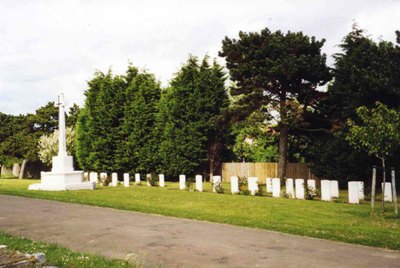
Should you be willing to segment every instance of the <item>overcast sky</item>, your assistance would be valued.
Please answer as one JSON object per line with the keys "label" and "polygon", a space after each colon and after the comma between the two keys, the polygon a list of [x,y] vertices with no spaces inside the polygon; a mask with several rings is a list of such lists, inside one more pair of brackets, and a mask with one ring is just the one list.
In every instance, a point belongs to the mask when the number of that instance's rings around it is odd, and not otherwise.
{"label": "overcast sky", "polygon": [[75,102],[82,106],[87,85],[96,70],[105,72],[111,67],[114,74],[124,73],[130,60],[135,66],[147,69],[166,85],[191,53],[202,58],[206,53],[212,57],[216,57],[221,47],[221,41],[225,36],[236,37],[239,31],[259,31],[267,26],[270,30],[301,31],[308,35],[327,40],[323,50],[329,57],[328,63],[332,64],[331,54],[339,51],[337,46],[345,34],[349,32],[354,21],[375,39],[395,40],[394,30],[400,29],[400,1],[394,0],[357,1],[353,0],[338,1],[297,0],[255,1],[250,0],[168,1],[70,0],[44,1],[0,0],[0,112],[16,114],[32,112],[49,101],[55,101],[60,90],[64,92],[68,103]]}

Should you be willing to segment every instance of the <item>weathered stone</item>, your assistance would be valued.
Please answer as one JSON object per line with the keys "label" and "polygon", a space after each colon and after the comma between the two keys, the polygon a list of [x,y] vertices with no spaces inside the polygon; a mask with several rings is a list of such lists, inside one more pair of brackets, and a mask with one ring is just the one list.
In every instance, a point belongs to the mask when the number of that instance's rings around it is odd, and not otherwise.
{"label": "weathered stone", "polygon": [[331,201],[330,185],[330,181],[328,180],[321,180],[321,200],[324,201]]}
{"label": "weathered stone", "polygon": [[102,172],[101,174],[100,172],[100,179],[101,181],[105,181],[107,178],[107,173]]}
{"label": "weathered stone", "polygon": [[135,173],[135,184],[139,185],[141,182],[140,174],[139,173]]}
{"label": "weathered stone", "polygon": [[216,188],[221,185],[222,181],[222,180],[221,176],[217,175],[218,176],[213,176],[213,192],[216,192]]}
{"label": "weathered stone", "polygon": [[270,178],[266,178],[266,192],[268,193],[272,193],[272,179]]}
{"label": "weathered stone", "polygon": [[16,177],[18,177],[20,173],[20,167],[19,163],[14,163],[13,166],[12,171],[12,175]]}
{"label": "weathered stone", "polygon": [[179,175],[179,189],[182,190],[186,189],[186,176],[182,174],[183,175]]}
{"label": "weathered stone", "polygon": [[360,201],[359,194],[360,190],[359,189],[359,185],[360,185],[358,181],[352,181],[348,182],[348,189],[349,203],[352,204],[359,204],[359,199]]}
{"label": "weathered stone", "polygon": [[250,191],[251,195],[255,195],[259,190],[258,186],[258,182],[259,182],[257,177],[249,177],[248,180],[248,190]]}
{"label": "weathered stone", "polygon": [[46,262],[46,255],[43,253],[35,253],[34,255],[33,253],[33,257],[35,258],[37,264],[42,264]]}
{"label": "weathered stone", "polygon": [[129,173],[125,173],[123,174],[124,178],[124,187],[129,187],[130,185],[130,178]]}
{"label": "weathered stone", "polygon": [[330,192],[331,198],[339,198],[339,190],[338,181],[336,180],[331,180],[330,183]]}
{"label": "weathered stone", "polygon": [[296,179],[295,181],[296,199],[304,199],[305,192],[304,191],[304,179]]}
{"label": "weathered stone", "polygon": [[236,194],[239,193],[239,180],[237,176],[231,176],[230,178],[231,188],[231,192],[232,194]]}
{"label": "weathered stone", "polygon": [[88,172],[84,172],[84,176],[83,176],[85,181],[89,181],[89,173]]}
{"label": "weathered stone", "polygon": [[[392,195],[393,197],[391,184],[390,182],[386,182],[385,184],[384,193],[384,201],[387,202],[393,202],[393,200]],[[384,184],[382,182],[381,184],[382,190],[383,192],[383,188]]]}
{"label": "weathered stone", "polygon": [[287,178],[285,183],[286,185],[286,193],[288,197],[293,198],[295,197],[294,189],[294,185],[293,180],[292,178]]}
{"label": "weathered stone", "polygon": [[165,178],[164,174],[159,174],[159,187],[165,187]]}
{"label": "weathered stone", "polygon": [[196,175],[195,178],[195,183],[196,191],[203,192],[203,180],[202,175]]}
{"label": "weathered stone", "polygon": [[280,179],[278,178],[273,178],[272,181],[272,196],[275,197],[280,197],[281,187],[280,183]]}

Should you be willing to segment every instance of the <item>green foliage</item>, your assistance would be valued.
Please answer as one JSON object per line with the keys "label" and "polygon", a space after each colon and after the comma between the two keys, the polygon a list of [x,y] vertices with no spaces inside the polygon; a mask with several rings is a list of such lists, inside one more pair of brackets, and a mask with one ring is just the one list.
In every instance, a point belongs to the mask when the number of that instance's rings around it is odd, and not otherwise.
{"label": "green foliage", "polygon": [[278,159],[278,148],[276,144],[276,138],[265,124],[265,116],[261,111],[256,111],[246,118],[246,120],[241,123],[234,125],[232,132],[236,135],[232,150],[235,156],[238,161],[257,162],[276,162]]}
{"label": "green foliage", "polygon": [[79,164],[86,170],[119,171],[140,172],[146,173],[155,171],[157,162],[157,146],[159,142],[156,135],[155,122],[160,91],[160,86],[153,75],[143,72],[139,72],[137,68],[129,66],[125,76],[113,76],[110,70],[107,74],[97,72],[92,80],[88,82],[89,87],[85,93],[86,98],[85,105],[79,115],[77,125],[77,156]]}
{"label": "green foliage", "polygon": [[[160,108],[158,118],[158,127],[161,131],[161,141],[159,149],[159,155],[161,162],[159,169],[169,177],[178,177],[180,173],[192,176],[204,169],[208,162],[209,148],[213,147],[212,143],[220,142],[220,138],[221,132],[218,128],[218,124],[221,114],[228,104],[228,100],[224,84],[225,78],[221,68],[215,61],[211,67],[206,56],[200,64],[197,58],[191,56],[185,65],[184,65],[171,82],[171,86],[163,92],[160,103]],[[218,153],[218,150],[213,150],[213,154]]]}
{"label": "green foliage", "polygon": [[325,63],[327,57],[320,52],[325,40],[318,41],[313,37],[309,37],[300,32],[296,33],[289,32],[285,34],[279,31],[273,32],[266,28],[259,33],[249,33],[239,32],[239,40],[225,38],[221,49],[220,56],[225,57],[231,77],[235,84],[231,91],[232,95],[239,96],[236,100],[236,106],[245,116],[256,110],[266,111],[266,119],[274,116],[274,111],[280,115],[276,118],[280,135],[279,162],[282,163],[279,176],[284,177],[286,172],[284,167],[287,161],[288,129],[298,117],[320,98],[321,93],[315,89],[330,80],[329,70]]}
{"label": "green foliage", "polygon": [[349,133],[346,139],[354,148],[366,151],[369,155],[373,155],[380,159],[386,159],[400,146],[400,112],[394,109],[390,109],[385,105],[377,101],[375,108],[369,109],[364,106],[357,108],[357,114],[361,122],[358,124],[350,118],[347,122],[349,129]]}
{"label": "green foliage", "polygon": [[153,75],[145,72],[141,73],[133,69],[135,67],[130,67],[128,74],[130,81],[125,91],[126,97],[124,113],[122,120],[121,128],[122,138],[125,142],[120,144],[119,150],[121,165],[125,170],[130,172],[151,173],[155,172],[158,164],[158,156],[159,134],[155,125],[161,91],[159,81],[158,83]]}

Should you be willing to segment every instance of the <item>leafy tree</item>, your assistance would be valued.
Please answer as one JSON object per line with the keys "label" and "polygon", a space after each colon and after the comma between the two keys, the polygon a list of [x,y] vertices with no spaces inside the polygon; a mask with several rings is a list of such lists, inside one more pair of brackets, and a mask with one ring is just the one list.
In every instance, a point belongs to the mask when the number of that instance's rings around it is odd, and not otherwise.
{"label": "leafy tree", "polygon": [[[59,130],[57,129],[52,133],[48,135],[44,135],[40,137],[38,146],[39,148],[38,154],[41,161],[47,165],[51,165],[52,161],[52,157],[57,155],[58,153]],[[66,137],[67,151],[69,155],[75,155],[75,130],[71,127],[66,127]]]}
{"label": "leafy tree", "polygon": [[391,156],[400,145],[400,112],[393,109],[389,109],[386,105],[376,101],[376,107],[371,109],[364,106],[357,108],[357,114],[360,119],[360,125],[351,119],[348,119],[347,123],[349,127],[349,133],[346,139],[355,149],[361,149],[365,151],[370,155],[374,156],[381,160],[383,170],[385,170],[385,162],[388,157]]}
{"label": "leafy tree", "polygon": [[234,125],[233,130],[236,135],[235,142],[232,149],[235,155],[237,160],[251,162],[274,162],[278,160],[278,149],[273,129],[265,124],[265,115],[260,111],[254,112],[241,123]]}
{"label": "leafy tree", "polygon": [[171,86],[163,92],[160,104],[160,109],[157,121],[160,130],[162,129],[159,153],[161,161],[160,169],[169,176],[177,177],[181,173],[191,176],[198,172],[207,170],[206,166],[209,165],[209,172],[213,172],[215,161],[215,157],[221,149],[222,138],[220,125],[223,111],[228,105],[228,99],[224,84],[225,80],[221,67],[214,61],[211,67],[208,63],[208,57],[204,58],[200,64],[196,57],[191,56],[186,63],[180,70],[171,82]]}
{"label": "leafy tree", "polygon": [[81,110],[81,109],[78,105],[74,103],[72,107],[70,107],[68,115],[66,118],[66,126],[74,128],[77,122],[79,114]]}
{"label": "leafy tree", "polygon": [[[335,55],[334,81],[329,85],[326,98],[318,104],[312,112],[306,114],[305,121],[309,123],[309,128],[317,130],[306,134],[309,140],[305,153],[307,160],[312,163],[311,169],[313,173],[322,178],[357,179],[369,177],[371,167],[374,163],[375,159],[362,152],[351,147],[345,139],[348,130],[345,124],[348,118],[357,121],[356,109],[361,106],[373,108],[377,100],[389,107],[396,108],[400,102],[400,80],[398,74],[400,70],[400,48],[389,42],[383,41],[375,42],[369,37],[364,35],[363,31],[354,26],[353,30],[344,37],[343,41],[340,45],[342,52]],[[395,153],[393,158],[389,160],[391,165],[398,165],[399,159]]]}
{"label": "leafy tree", "polygon": [[235,86],[232,90],[232,94],[241,96],[238,101],[242,108],[250,113],[263,107],[270,107],[269,112],[273,110],[278,112],[279,148],[279,167],[278,174],[280,178],[286,177],[286,168],[288,148],[288,134],[291,114],[296,111],[291,110],[291,103],[298,102],[301,106],[303,113],[311,105],[317,101],[321,94],[316,88],[330,80],[330,74],[326,64],[326,56],[320,52],[325,40],[318,41],[313,37],[309,37],[300,32],[296,33],[289,32],[285,34],[279,31],[273,32],[266,28],[259,33],[248,33],[240,32],[238,40],[226,37],[223,42],[220,56],[225,57],[231,78],[235,82]]}

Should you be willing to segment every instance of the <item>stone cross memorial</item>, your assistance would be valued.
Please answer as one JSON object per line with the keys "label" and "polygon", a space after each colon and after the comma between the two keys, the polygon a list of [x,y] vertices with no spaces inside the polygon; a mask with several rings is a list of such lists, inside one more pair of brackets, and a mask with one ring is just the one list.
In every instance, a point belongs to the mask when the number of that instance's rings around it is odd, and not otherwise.
{"label": "stone cross memorial", "polygon": [[95,189],[95,183],[91,182],[83,182],[83,171],[75,171],[73,165],[73,157],[67,154],[66,145],[65,109],[64,96],[61,92],[58,100],[59,114],[59,142],[58,155],[52,158],[52,170],[49,172],[41,172],[41,183],[30,185],[28,189],[31,190],[46,190],[50,191],[71,190],[91,190]]}

